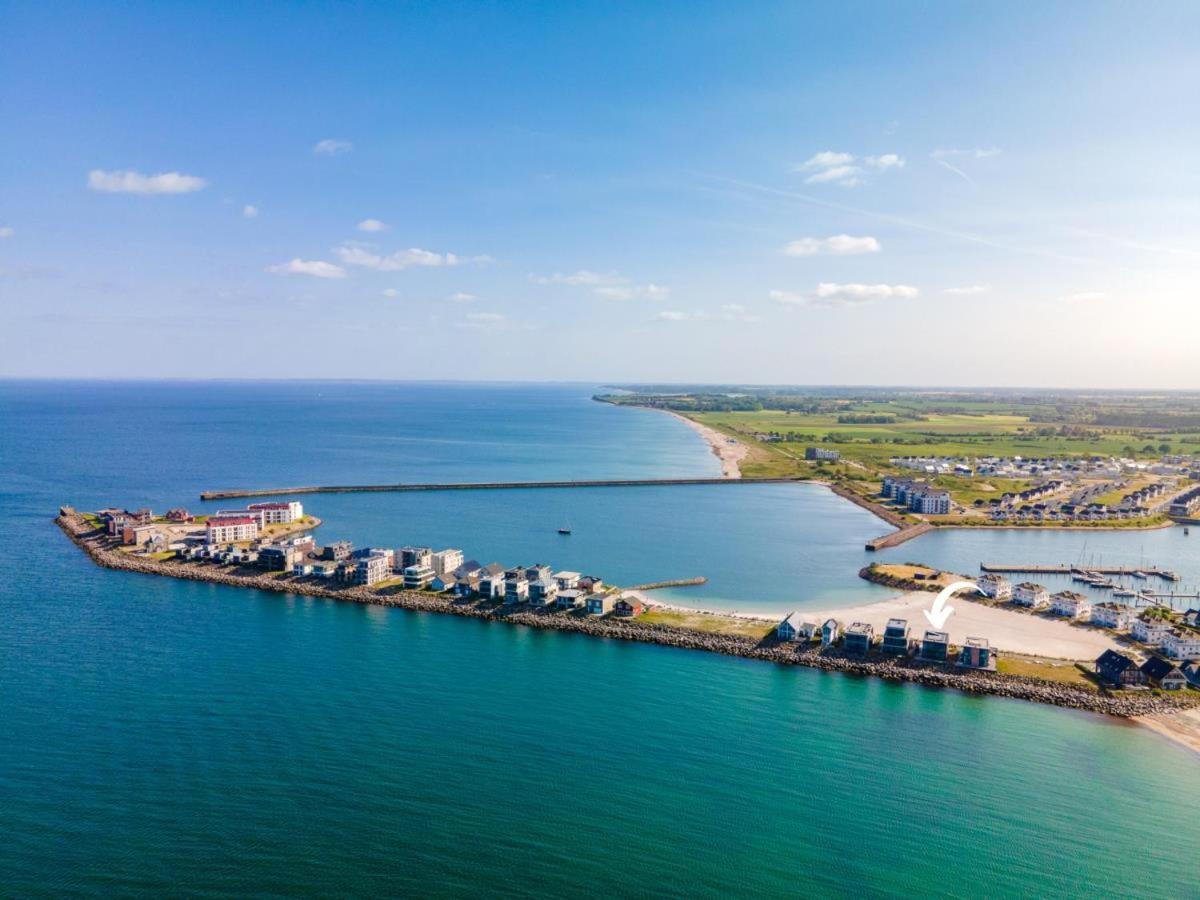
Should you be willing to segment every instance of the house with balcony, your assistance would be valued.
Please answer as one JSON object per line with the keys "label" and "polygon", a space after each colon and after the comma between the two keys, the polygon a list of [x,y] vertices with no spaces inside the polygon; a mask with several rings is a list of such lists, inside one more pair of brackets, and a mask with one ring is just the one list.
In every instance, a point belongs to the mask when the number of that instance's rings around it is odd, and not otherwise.
{"label": "house with balcony", "polygon": [[1012,584],[1008,579],[1000,575],[992,573],[986,573],[979,578],[976,583],[981,593],[990,598],[1000,601],[1009,601],[1012,596]]}
{"label": "house with balcony", "polygon": [[829,617],[821,626],[820,635],[822,648],[834,646],[841,635],[841,626],[838,620]]}
{"label": "house with balcony", "polygon": [[1042,585],[1030,582],[1023,582],[1013,587],[1012,598],[1013,603],[1030,608],[1036,609],[1049,606],[1050,602],[1049,592]]}
{"label": "house with balcony", "polygon": [[1129,628],[1133,638],[1151,647],[1159,647],[1163,644],[1173,629],[1173,625],[1168,620],[1143,614],[1135,619]]}
{"label": "house with balcony", "polygon": [[1162,650],[1167,657],[1177,660],[1185,660],[1200,659],[1200,633],[1180,628],[1176,628],[1169,632],[1162,643]]}
{"label": "house with balcony", "polygon": [[1077,592],[1068,590],[1055,593],[1050,599],[1050,612],[1071,619],[1086,617],[1090,617],[1092,606],[1089,598]]}
{"label": "house with balcony", "polygon": [[906,655],[909,650],[909,627],[906,619],[890,618],[886,625],[882,637],[881,652],[891,655]]}
{"label": "house with balcony", "polygon": [[607,594],[590,595],[586,599],[586,609],[589,615],[605,615],[613,611],[615,602],[611,595]]}
{"label": "house with balcony", "polygon": [[947,662],[949,657],[950,637],[947,631],[926,630],[921,642],[920,655],[923,660],[933,662]]}
{"label": "house with balcony", "polygon": [[843,640],[843,647],[846,652],[864,656],[869,653],[874,642],[874,627],[868,623],[855,622],[846,628]]}
{"label": "house with balcony", "polygon": [[1098,677],[1110,684],[1118,686],[1138,685],[1145,683],[1146,677],[1136,662],[1130,657],[1110,649],[1101,654],[1095,662],[1095,670]]}
{"label": "house with balcony", "polygon": [[1171,661],[1152,655],[1141,667],[1141,671],[1149,682],[1163,690],[1181,690],[1187,687],[1187,679],[1182,670]]}
{"label": "house with balcony", "polygon": [[1114,602],[1104,602],[1092,605],[1090,620],[1092,624],[1116,630],[1128,630],[1137,616],[1134,609],[1127,605]]}
{"label": "house with balcony", "polygon": [[790,612],[777,626],[776,631],[777,638],[782,641],[806,641],[811,639],[818,629],[818,624],[807,620],[799,611]]}
{"label": "house with balcony", "polygon": [[996,652],[991,648],[988,639],[968,636],[960,650],[957,665],[963,668],[994,671],[996,667]]}

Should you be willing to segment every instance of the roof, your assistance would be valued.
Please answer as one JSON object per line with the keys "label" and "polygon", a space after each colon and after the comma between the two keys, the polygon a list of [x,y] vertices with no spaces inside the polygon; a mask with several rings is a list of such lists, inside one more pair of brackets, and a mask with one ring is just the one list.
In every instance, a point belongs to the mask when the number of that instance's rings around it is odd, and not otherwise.
{"label": "roof", "polygon": [[557,579],[568,579],[573,578],[577,579],[581,577],[579,572],[564,570],[565,571],[554,572],[553,577]]}
{"label": "roof", "polygon": [[926,630],[923,640],[926,642],[949,643],[950,636],[948,632],[940,631]]}
{"label": "roof", "polygon": [[290,509],[290,503],[286,502],[265,502],[261,503],[249,504],[247,509],[255,510],[286,509]]}
{"label": "roof", "polygon": [[969,647],[985,649],[989,647],[989,642],[987,638],[971,637],[967,637],[964,646]]}
{"label": "roof", "polygon": [[1152,679],[1159,680],[1171,673],[1176,667],[1174,664],[1160,657],[1154,657],[1152,656],[1140,667],[1142,672]]}
{"label": "roof", "polygon": [[1117,671],[1118,673],[1123,672],[1136,665],[1132,659],[1114,650],[1108,649],[1097,658],[1095,665],[1099,668],[1103,668]]}
{"label": "roof", "polygon": [[855,622],[850,625],[846,630],[846,634],[874,634],[874,629],[870,623]]}
{"label": "roof", "polygon": [[257,520],[248,516],[225,516],[209,518],[206,523],[207,527],[256,524]]}

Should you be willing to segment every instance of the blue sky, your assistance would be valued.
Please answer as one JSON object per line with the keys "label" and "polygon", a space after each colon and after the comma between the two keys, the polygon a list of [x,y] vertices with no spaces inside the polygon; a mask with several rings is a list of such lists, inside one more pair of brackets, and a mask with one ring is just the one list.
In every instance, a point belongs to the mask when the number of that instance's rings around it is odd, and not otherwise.
{"label": "blue sky", "polygon": [[7,324],[0,339],[0,374],[120,377],[311,377],[638,380],[1196,388],[1200,367],[1186,335],[1196,333],[1200,226],[1198,6],[1191,4],[735,3],[671,4],[3,4],[0,13],[0,299]]}

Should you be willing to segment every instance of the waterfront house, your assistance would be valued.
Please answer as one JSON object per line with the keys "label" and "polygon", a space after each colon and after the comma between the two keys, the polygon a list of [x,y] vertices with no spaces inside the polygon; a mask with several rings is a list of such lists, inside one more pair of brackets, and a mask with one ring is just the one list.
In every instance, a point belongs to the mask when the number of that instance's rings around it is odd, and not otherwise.
{"label": "waterfront house", "polygon": [[[354,567],[350,580],[355,584],[369,586],[388,579],[391,574],[391,565],[388,555],[382,552],[376,551],[355,558]],[[408,577],[406,572],[405,583],[408,586]]]}
{"label": "waterfront house", "polygon": [[950,514],[951,508],[951,501],[949,491],[928,487],[909,492],[907,499],[909,510],[915,512],[923,514],[940,515]]}
{"label": "waterfront house", "polygon": [[524,602],[529,597],[529,583],[525,576],[525,571],[520,568],[515,568],[504,571],[504,603],[513,604]]}
{"label": "waterfront house", "polygon": [[588,613],[592,615],[604,615],[613,611],[614,602],[612,597],[606,594],[587,596],[586,603],[586,608]]}
{"label": "waterfront house", "polygon": [[1172,629],[1163,641],[1162,648],[1165,655],[1175,660],[1188,660],[1200,658],[1200,633],[1182,629]]}
{"label": "waterfront house", "polygon": [[216,516],[208,519],[205,524],[206,530],[206,542],[210,544],[218,544],[254,540],[258,535],[259,530],[257,520],[248,516]]}
{"label": "waterfront house", "polygon": [[579,578],[577,585],[579,589],[587,593],[598,593],[603,587],[603,583],[602,579],[596,576],[583,576]]}
{"label": "waterfront house", "polygon": [[554,601],[558,594],[559,590],[557,582],[552,577],[544,577],[537,580],[529,582],[528,591],[529,601],[534,604],[543,605]]}
{"label": "waterfront house", "polygon": [[1101,654],[1095,662],[1095,670],[1098,677],[1111,684],[1121,686],[1143,684],[1146,679],[1144,674],[1133,659],[1114,650],[1110,649]]}
{"label": "waterfront house", "polygon": [[1053,595],[1050,600],[1050,612],[1072,619],[1090,615],[1092,607],[1089,598],[1077,592],[1069,590],[1064,590]]}
{"label": "waterfront house", "polygon": [[1200,627],[1200,609],[1189,609],[1184,614],[1183,619],[1184,623],[1194,627]]}
{"label": "waterfront house", "polygon": [[988,572],[977,579],[977,586],[982,593],[989,598],[1001,601],[1011,600],[1012,595],[1012,584],[1008,579],[1000,575]]}
{"label": "waterfront house", "polygon": [[459,596],[471,596],[479,593],[480,577],[478,569],[455,575],[455,593]]}
{"label": "waterfront house", "polygon": [[561,571],[553,574],[553,577],[557,584],[560,591],[565,590],[574,590],[578,588],[579,582],[581,575],[579,572],[567,571]]}
{"label": "waterfront house", "polygon": [[821,626],[821,643],[822,647],[829,647],[835,645],[840,636],[841,630],[840,624],[837,619],[829,618]]}
{"label": "waterfront house", "polygon": [[307,547],[288,544],[271,544],[260,547],[257,562],[260,568],[270,571],[290,571],[305,558]]}
{"label": "waterfront house", "polygon": [[429,585],[429,589],[433,591],[442,592],[453,591],[457,590],[458,580],[457,576],[450,572],[445,573],[435,574]]}
{"label": "waterfront house", "polygon": [[524,569],[524,576],[527,581],[531,583],[545,579],[551,579],[553,576],[552,567],[541,564],[535,564]]}
{"label": "waterfront house", "polygon": [[432,548],[426,547],[405,546],[397,549],[395,553],[395,565],[400,569],[405,569],[411,566],[426,566],[432,568],[432,559],[433,553]]}
{"label": "waterfront house", "polygon": [[617,600],[614,605],[614,613],[619,616],[634,617],[641,615],[644,610],[644,606],[641,600],[630,596],[624,596]]}
{"label": "waterfront house", "polygon": [[923,660],[935,662],[947,662],[950,641],[949,632],[928,630],[924,634],[921,644],[920,655]]}
{"label": "waterfront house", "polygon": [[289,524],[303,518],[303,505],[297,501],[280,501],[249,504],[248,511],[259,515],[263,525],[278,524]]}
{"label": "waterfront house", "polygon": [[802,614],[795,610],[786,616],[778,625],[776,631],[777,638],[782,641],[796,641],[810,639],[817,627],[814,623],[806,622]]}
{"label": "waterfront house", "polygon": [[559,591],[558,595],[555,601],[556,608],[561,609],[571,609],[580,605],[583,594],[579,589],[564,589]]}
{"label": "waterfront house", "polygon": [[350,557],[353,551],[353,546],[350,541],[340,540],[331,543],[322,548],[321,559],[337,562],[340,562]]}
{"label": "waterfront house", "polygon": [[843,646],[846,652],[865,655],[869,652],[874,641],[874,627],[868,623],[854,622],[846,629],[843,642]]}
{"label": "waterfront house", "polygon": [[1173,628],[1172,624],[1167,620],[1143,614],[1134,620],[1130,629],[1133,638],[1151,647],[1161,646],[1169,635]]}
{"label": "waterfront house", "polygon": [[1048,606],[1050,602],[1048,591],[1038,583],[1024,582],[1014,586],[1012,594],[1012,601],[1016,604],[1035,609]]}
{"label": "waterfront house", "polygon": [[996,666],[996,652],[990,647],[988,639],[976,637],[968,637],[960,650],[958,661],[958,667],[995,671]]}
{"label": "waterfront house", "polygon": [[477,593],[481,597],[488,599],[493,599],[504,596],[504,567],[497,563],[492,563],[481,567],[476,573],[478,577]]}
{"label": "waterfront house", "polygon": [[1194,661],[1183,664],[1180,668],[1186,679],[1193,687],[1200,688],[1200,661]]}
{"label": "waterfront house", "polygon": [[453,548],[448,548],[431,554],[429,565],[437,575],[449,575],[459,568],[464,562],[464,554],[461,549]]}
{"label": "waterfront house", "polygon": [[155,526],[150,524],[140,524],[136,525],[125,525],[121,531],[122,543],[130,546],[141,547],[150,543],[159,532]]}
{"label": "waterfront house", "polygon": [[887,621],[882,637],[881,652],[893,655],[903,655],[908,653],[909,647],[909,627],[906,619],[892,618]]}
{"label": "waterfront house", "polygon": [[1136,616],[1134,609],[1128,605],[1112,602],[1104,602],[1092,606],[1090,620],[1092,624],[1117,630],[1129,630]]}
{"label": "waterfront house", "polygon": [[190,523],[194,521],[195,517],[185,508],[172,508],[167,511],[166,516],[167,520],[174,523]]}
{"label": "waterfront house", "polygon": [[1183,672],[1173,663],[1160,657],[1152,656],[1141,666],[1141,670],[1149,681],[1164,690],[1181,690],[1187,686],[1187,679]]}

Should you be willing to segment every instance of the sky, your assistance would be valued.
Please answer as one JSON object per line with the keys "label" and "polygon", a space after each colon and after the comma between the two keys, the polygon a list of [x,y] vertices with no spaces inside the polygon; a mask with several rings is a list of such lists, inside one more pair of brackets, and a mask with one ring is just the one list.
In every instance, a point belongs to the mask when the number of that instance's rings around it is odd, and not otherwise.
{"label": "sky", "polygon": [[1200,325],[1199,4],[1157,3],[675,3],[137,4],[0,3],[0,377],[336,378],[1200,388],[1200,358],[1189,339]]}

